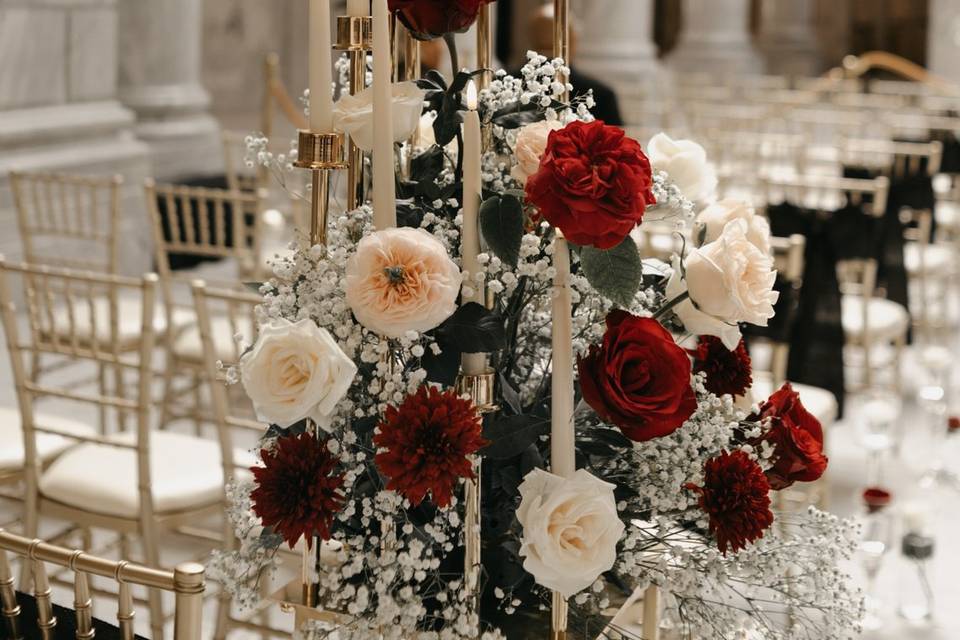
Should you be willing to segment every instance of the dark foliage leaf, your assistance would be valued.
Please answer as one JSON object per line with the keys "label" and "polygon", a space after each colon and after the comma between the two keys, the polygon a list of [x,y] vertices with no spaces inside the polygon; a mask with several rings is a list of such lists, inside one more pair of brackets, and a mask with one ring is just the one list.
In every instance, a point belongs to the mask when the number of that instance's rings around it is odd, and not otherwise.
{"label": "dark foliage leaf", "polygon": [[470,72],[464,71],[458,72],[455,77],[448,90],[448,93],[453,94],[458,94],[465,89],[469,80],[487,71],[483,69],[479,69]]}
{"label": "dark foliage leaf", "polygon": [[521,454],[531,445],[535,443],[541,435],[548,433],[550,425],[549,418],[526,414],[514,416],[504,416],[485,425],[483,437],[491,443],[481,451],[482,455],[488,458],[499,460],[505,460]]}
{"label": "dark foliage leaf", "polygon": [[460,369],[461,352],[452,345],[442,340],[438,340],[442,350],[439,355],[434,355],[431,349],[427,349],[421,360],[421,365],[427,373],[426,381],[435,383],[445,386],[453,386]]}
{"label": "dark foliage leaf", "polygon": [[434,69],[430,69],[424,76],[416,81],[417,86],[422,89],[428,91],[446,91],[447,89],[446,81],[443,75],[438,71]]}
{"label": "dark foliage leaf", "polygon": [[636,244],[628,235],[620,244],[608,250],[603,250],[588,246],[582,247],[580,254],[581,265],[584,275],[596,290],[616,304],[627,307],[640,287],[642,279],[642,264]]}
{"label": "dark foliage leaf", "polygon": [[628,449],[633,447],[633,442],[620,431],[616,429],[595,428],[590,430],[584,437],[599,441],[618,448]]}
{"label": "dark foliage leaf", "polygon": [[275,438],[295,436],[305,432],[306,430],[307,422],[305,418],[287,427],[283,427],[273,424],[269,425],[264,436],[266,438]]}
{"label": "dark foliage leaf", "polygon": [[500,391],[503,400],[510,409],[516,414],[522,414],[522,407],[519,393],[513,387],[511,383],[501,371],[499,374],[499,383],[498,387]]}
{"label": "dark foliage leaf", "polygon": [[358,436],[363,437],[373,432],[378,422],[378,417],[374,416],[365,417],[354,419],[352,423],[352,429]]}
{"label": "dark foliage leaf", "polygon": [[487,244],[502,261],[512,267],[517,266],[524,228],[524,217],[522,201],[512,195],[493,196],[481,204],[479,212],[481,233]]}
{"label": "dark foliage leaf", "polygon": [[457,309],[436,331],[438,335],[443,337],[444,341],[455,346],[460,352],[467,353],[490,352],[500,350],[506,346],[506,339],[503,318],[498,314],[475,302],[468,302]]}
{"label": "dark foliage leaf", "polygon": [[[523,105],[519,100],[511,103],[497,110],[490,119],[492,123],[507,129],[512,129],[521,127],[531,123],[543,120],[545,117],[545,108],[534,102],[529,102]],[[560,109],[564,107],[563,103],[557,101],[553,101],[550,106],[555,109]]]}
{"label": "dark foliage leaf", "polygon": [[459,111],[460,104],[456,97],[448,92],[443,94],[443,96],[440,107],[438,110],[437,117],[434,121],[433,126],[436,143],[442,147],[444,147],[455,139],[460,130],[460,126],[462,123],[462,117]]}
{"label": "dark foliage leaf", "polygon": [[520,457],[520,473],[523,478],[531,471],[536,468],[544,468],[544,461],[537,446],[534,443],[524,450]]}
{"label": "dark foliage leaf", "polygon": [[442,148],[438,145],[434,145],[424,152],[414,158],[411,162],[411,174],[417,182],[429,181],[433,182],[443,169],[444,163],[444,156]]}

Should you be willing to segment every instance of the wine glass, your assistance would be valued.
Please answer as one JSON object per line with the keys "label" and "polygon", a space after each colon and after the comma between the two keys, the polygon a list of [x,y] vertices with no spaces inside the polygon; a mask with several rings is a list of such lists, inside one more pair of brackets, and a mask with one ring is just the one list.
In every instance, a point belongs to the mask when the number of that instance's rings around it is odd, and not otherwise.
{"label": "wine glass", "polygon": [[859,440],[868,453],[867,466],[867,485],[882,485],[882,460],[885,453],[895,444],[896,430],[901,414],[902,404],[898,396],[873,390],[866,393],[857,424]]}
{"label": "wine glass", "polygon": [[883,559],[889,551],[893,543],[892,519],[885,509],[871,509],[864,517],[863,535],[860,542],[859,549],[861,561],[867,580],[865,592],[865,603],[866,613],[863,624],[865,630],[875,630],[883,627],[883,621],[880,616],[882,609],[882,603],[876,592],[876,580],[882,565]]}

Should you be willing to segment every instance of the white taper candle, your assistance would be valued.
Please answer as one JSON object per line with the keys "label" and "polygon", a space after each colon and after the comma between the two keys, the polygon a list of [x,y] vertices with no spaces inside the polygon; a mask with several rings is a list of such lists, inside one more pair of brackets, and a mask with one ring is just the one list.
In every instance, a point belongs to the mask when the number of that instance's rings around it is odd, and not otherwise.
{"label": "white taper candle", "polygon": [[[462,296],[463,303],[475,302],[484,305],[484,285],[476,281],[475,277],[480,271],[478,256],[480,252],[479,227],[479,207],[482,190],[481,157],[482,149],[481,129],[479,115],[477,111],[477,87],[471,80],[466,87],[466,100],[468,109],[463,115],[463,190],[461,251],[463,270],[469,274],[469,281],[465,281],[464,286],[472,290],[471,294]],[[483,373],[486,369],[486,353],[465,353],[462,357],[462,369],[464,374],[475,375]]]}
{"label": "white taper candle", "polygon": [[309,67],[310,111],[309,124],[310,130],[316,133],[328,133],[333,131],[332,120],[333,101],[332,96],[331,39],[330,16],[330,0],[310,0],[309,11]]}
{"label": "white taper candle", "polygon": [[374,224],[378,230],[395,227],[396,221],[395,175],[392,116],[392,49],[390,41],[390,18],[387,0],[373,0],[373,130],[374,136],[373,159],[373,216]]}

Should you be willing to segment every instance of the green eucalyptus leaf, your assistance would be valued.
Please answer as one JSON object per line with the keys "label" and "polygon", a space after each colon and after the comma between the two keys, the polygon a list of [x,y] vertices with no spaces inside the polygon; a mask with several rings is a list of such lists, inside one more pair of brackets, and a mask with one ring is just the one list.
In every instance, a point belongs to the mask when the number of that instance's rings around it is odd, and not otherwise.
{"label": "green eucalyptus leaf", "polygon": [[480,230],[486,243],[496,255],[506,264],[512,267],[517,266],[524,228],[524,217],[522,201],[512,195],[505,194],[489,198],[481,204],[479,212]]}
{"label": "green eucalyptus leaf", "polygon": [[642,284],[642,263],[636,244],[629,235],[621,243],[608,250],[604,250],[589,246],[584,246],[580,253],[581,266],[584,274],[594,289],[618,305],[628,307]]}

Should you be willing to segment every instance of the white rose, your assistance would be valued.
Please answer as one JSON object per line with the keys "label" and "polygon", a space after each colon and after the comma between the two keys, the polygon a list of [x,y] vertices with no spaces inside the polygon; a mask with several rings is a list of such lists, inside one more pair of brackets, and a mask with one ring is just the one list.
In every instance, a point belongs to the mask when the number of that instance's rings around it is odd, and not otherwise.
{"label": "white rose", "polygon": [[518,163],[512,168],[511,174],[518,182],[525,185],[529,177],[535,174],[539,170],[540,162],[545,150],[550,132],[563,128],[562,124],[556,120],[536,122],[526,125],[519,130],[515,147],[515,155]]}
{"label": "white rose", "polygon": [[305,418],[311,418],[322,427],[327,427],[338,403],[349,389],[357,370],[356,365],[340,348],[332,336],[308,318],[295,323],[282,319],[277,319],[261,327],[253,348],[241,357],[239,365],[242,383],[255,408],[258,419],[285,428]]}
{"label": "white rose", "polygon": [[585,470],[579,469],[569,478],[565,479],[540,469],[535,469],[527,474],[519,488],[522,499],[516,516],[523,528],[520,553],[524,560],[524,569],[533,575],[538,584],[556,591],[568,598],[591,585],[602,573],[611,569],[616,559],[616,546],[625,528],[618,515],[612,485],[598,479]]}
{"label": "white rose", "polygon": [[435,237],[423,229],[403,227],[377,231],[362,238],[358,244],[356,252],[347,262],[345,283],[346,299],[358,321],[367,328],[387,337],[400,338],[410,331],[423,332],[434,328],[448,318],[457,308],[456,300],[460,290],[462,276],[458,267],[450,258],[444,245]]}
{"label": "white rose", "polygon": [[747,237],[748,224],[745,220],[737,219],[728,223],[718,239],[690,252],[685,261],[685,277],[683,277],[678,260],[674,261],[674,272],[667,286],[667,300],[673,300],[687,291],[690,297],[674,307],[675,313],[688,331],[701,335],[713,335],[719,337],[728,349],[735,349],[740,339],[739,321],[764,326],[774,314],[774,307],[779,295],[773,288],[776,278],[772,257],[755,246]]}
{"label": "white rose", "polygon": [[697,228],[705,228],[704,243],[712,242],[719,238],[725,227],[732,220],[741,219],[747,222],[747,238],[764,253],[770,253],[770,229],[768,221],[762,216],[756,214],[754,209],[749,203],[734,199],[723,199],[708,206],[700,213],[697,219]]}
{"label": "white rose", "polygon": [[[348,134],[355,144],[366,152],[372,151],[374,138],[373,128],[373,97],[372,86],[355,95],[343,94],[336,103],[333,112],[334,129]],[[419,126],[423,107],[425,92],[417,87],[412,81],[392,84],[393,142],[402,142],[408,139]]]}
{"label": "white rose", "polygon": [[647,146],[647,154],[653,169],[665,171],[685,196],[692,201],[703,200],[710,196],[716,188],[717,180],[715,170],[707,160],[706,152],[702,146],[690,140],[674,140],[662,132],[653,136]]}

